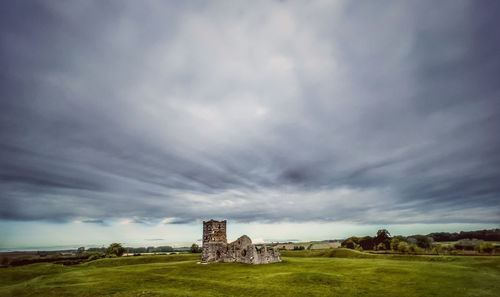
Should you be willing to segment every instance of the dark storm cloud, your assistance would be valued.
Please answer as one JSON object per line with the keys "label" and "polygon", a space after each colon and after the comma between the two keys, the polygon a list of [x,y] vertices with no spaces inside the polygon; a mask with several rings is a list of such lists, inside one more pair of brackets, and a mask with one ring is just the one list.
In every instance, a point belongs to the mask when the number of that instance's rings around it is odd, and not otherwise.
{"label": "dark storm cloud", "polygon": [[249,5],[244,2],[179,3],[153,2],[18,2],[5,4],[1,11],[0,84],[1,97],[0,128],[0,218],[18,220],[74,220],[102,224],[109,218],[126,218],[139,224],[161,219],[165,223],[183,223],[212,217],[246,221],[351,221],[365,223],[470,222],[498,223],[500,219],[500,142],[497,136],[500,125],[500,36],[497,32],[499,5],[493,1],[471,2],[343,2],[328,3],[270,2]]}

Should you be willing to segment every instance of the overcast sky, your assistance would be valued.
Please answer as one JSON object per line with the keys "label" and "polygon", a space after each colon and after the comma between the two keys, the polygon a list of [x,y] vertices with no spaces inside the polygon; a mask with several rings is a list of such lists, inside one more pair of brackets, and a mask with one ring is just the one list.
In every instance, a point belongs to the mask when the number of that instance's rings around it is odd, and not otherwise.
{"label": "overcast sky", "polygon": [[97,229],[125,223],[145,228],[152,224],[198,226],[203,219],[227,219],[234,224],[328,224],[337,222],[371,226],[398,224],[477,224],[498,228],[500,224],[500,3],[496,1],[92,1],[8,1],[0,8],[0,235],[15,243],[16,228],[39,224],[57,227],[79,223]]}

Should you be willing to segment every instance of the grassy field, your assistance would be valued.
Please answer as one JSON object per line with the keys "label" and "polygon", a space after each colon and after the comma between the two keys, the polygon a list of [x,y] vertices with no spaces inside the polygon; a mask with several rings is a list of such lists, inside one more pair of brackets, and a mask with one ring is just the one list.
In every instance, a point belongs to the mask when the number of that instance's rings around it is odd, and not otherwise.
{"label": "grassy field", "polygon": [[0,296],[189,296],[499,296],[500,288],[500,256],[471,257],[447,256],[376,255],[341,249],[320,251],[291,251],[283,252],[283,262],[269,265],[251,265],[235,263],[218,263],[206,265],[198,264],[200,255],[140,256],[98,260],[83,264],[71,266],[43,263],[0,269]]}

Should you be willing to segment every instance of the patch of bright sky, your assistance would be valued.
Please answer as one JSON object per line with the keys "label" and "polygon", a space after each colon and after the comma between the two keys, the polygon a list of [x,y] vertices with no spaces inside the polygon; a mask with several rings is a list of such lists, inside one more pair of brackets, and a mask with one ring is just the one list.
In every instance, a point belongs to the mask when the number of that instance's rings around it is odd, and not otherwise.
{"label": "patch of bright sky", "polygon": [[[183,224],[166,224],[162,222],[155,224],[149,224],[133,223],[125,221],[114,221],[103,223],[85,223],[79,222],[63,223],[0,221],[0,250],[59,249],[66,248],[106,246],[113,242],[119,242],[127,246],[158,246],[162,245],[183,246],[188,246],[195,242],[201,245],[202,229],[201,223]],[[498,228],[498,225],[484,224],[405,224],[383,225],[367,225],[338,222],[321,223],[317,222],[291,223],[286,222],[276,223],[233,223],[228,221],[228,240],[232,241],[244,234],[249,236],[257,243],[264,241],[281,241],[339,239],[354,236],[374,235],[378,229],[386,228],[393,235],[427,234],[431,232],[454,232]]]}

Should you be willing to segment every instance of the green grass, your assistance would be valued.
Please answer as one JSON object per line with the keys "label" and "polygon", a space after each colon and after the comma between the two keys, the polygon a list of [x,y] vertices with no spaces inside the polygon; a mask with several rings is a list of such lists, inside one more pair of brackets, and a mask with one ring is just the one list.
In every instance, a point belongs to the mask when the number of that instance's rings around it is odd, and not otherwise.
{"label": "green grass", "polygon": [[385,296],[497,296],[500,291],[500,256],[479,257],[374,255],[345,249],[334,249],[321,251],[291,251],[283,252],[283,262],[269,265],[251,265],[236,263],[218,263],[206,265],[198,264],[200,255],[179,255],[126,257],[111,259],[103,259],[83,264],[71,266],[43,263],[0,269],[0,296]]}

